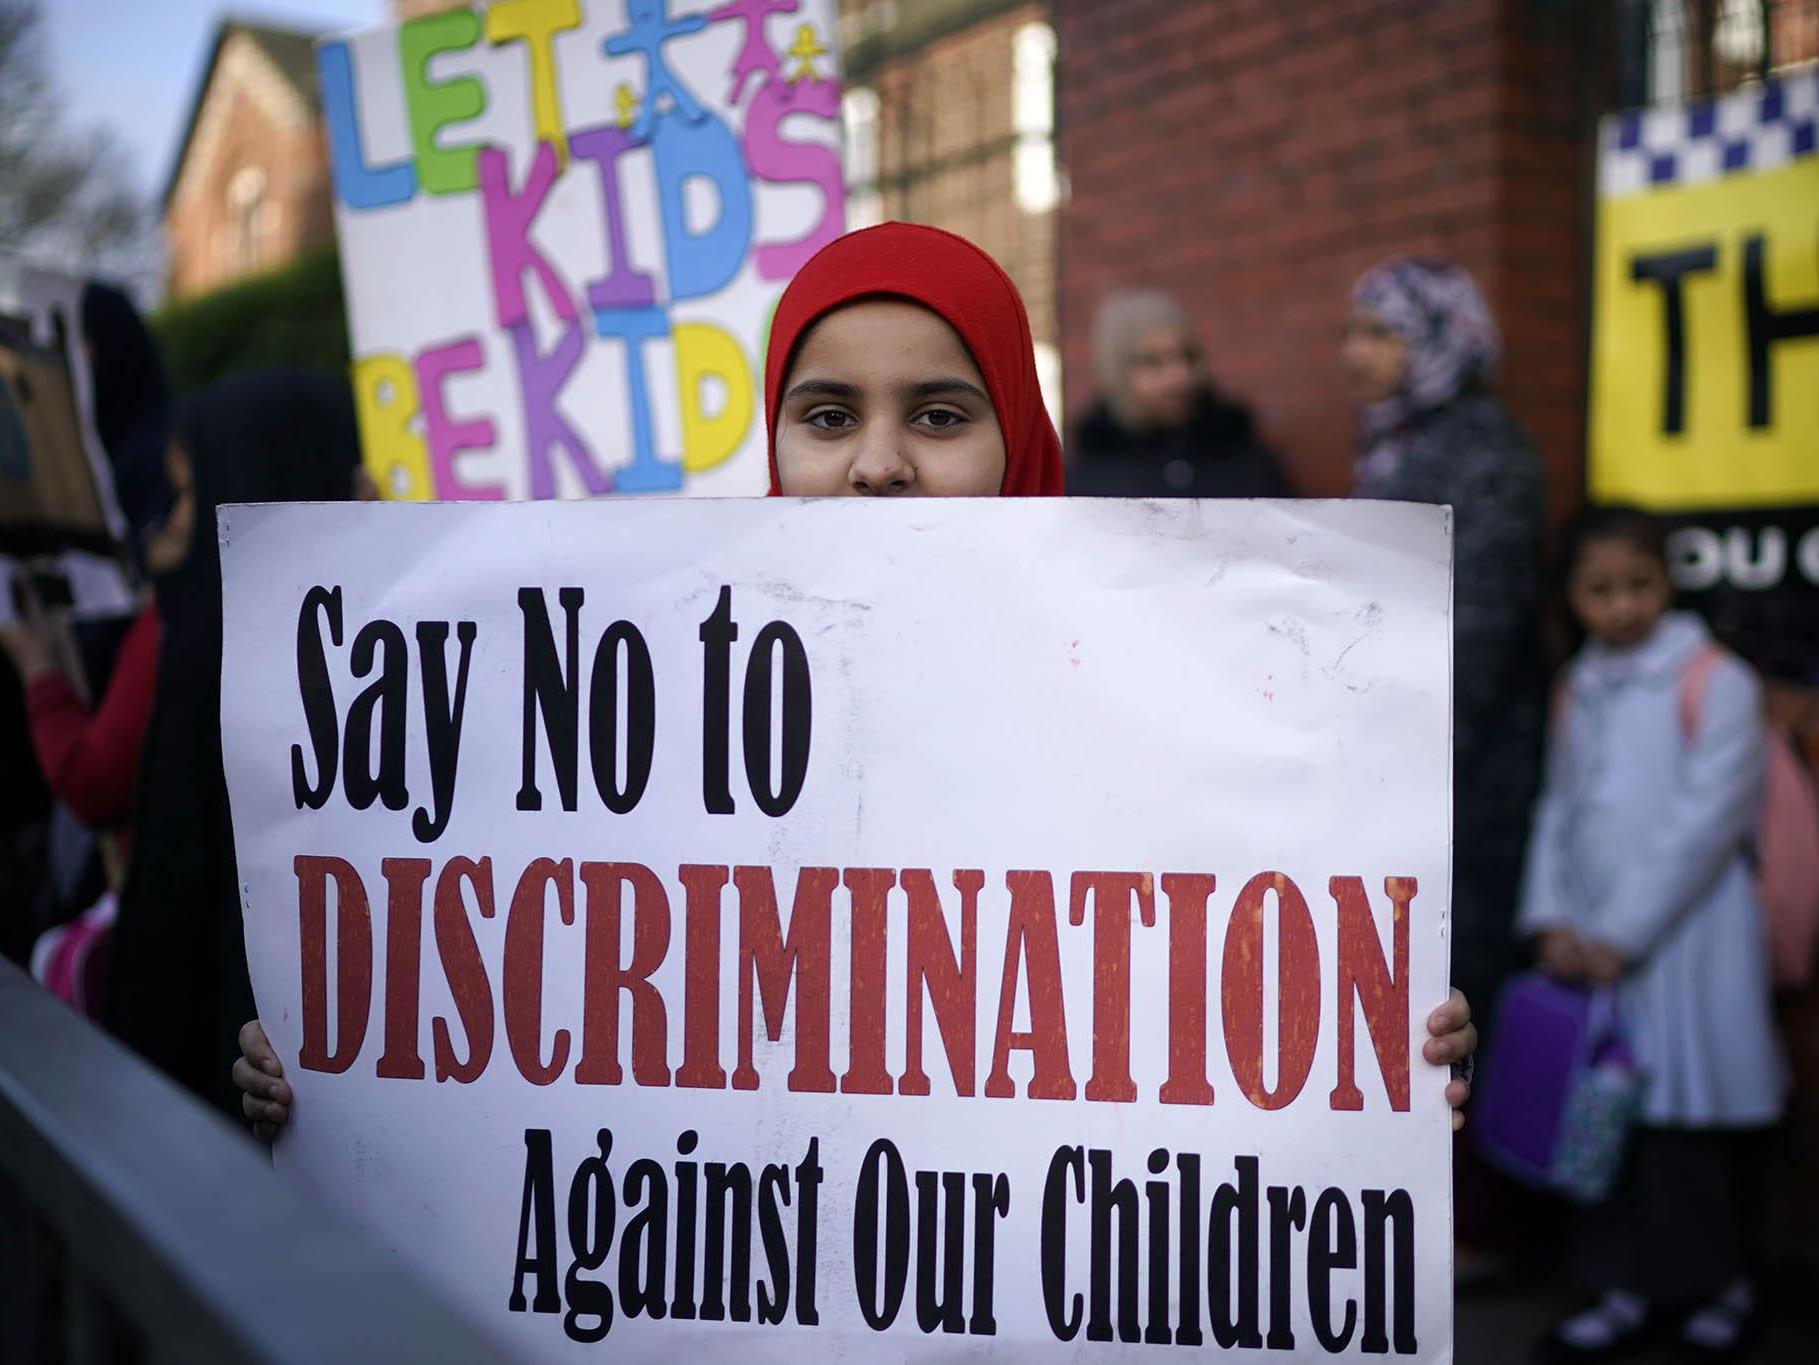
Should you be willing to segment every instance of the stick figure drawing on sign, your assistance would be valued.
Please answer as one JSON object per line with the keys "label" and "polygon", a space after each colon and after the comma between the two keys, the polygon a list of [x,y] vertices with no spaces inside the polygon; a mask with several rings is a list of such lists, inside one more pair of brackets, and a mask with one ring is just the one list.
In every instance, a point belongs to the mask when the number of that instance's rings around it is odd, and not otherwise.
{"label": "stick figure drawing on sign", "polygon": [[780,59],[766,37],[765,20],[771,14],[797,12],[800,0],[732,0],[709,15],[714,22],[741,19],[745,22],[744,43],[732,69],[732,83],[728,97],[728,104],[737,104],[752,75],[765,74],[774,77],[778,74]]}
{"label": "stick figure drawing on sign", "polygon": [[828,55],[828,49],[821,43],[814,27],[808,23],[798,27],[794,44],[789,50],[788,55],[796,59],[799,65],[789,78],[789,84],[794,85],[805,79],[818,82],[822,79],[815,65],[815,58]]}
{"label": "stick figure drawing on sign", "polygon": [[667,91],[673,111],[693,124],[706,116],[697,101],[671,73],[663,57],[662,46],[671,39],[700,31],[709,22],[705,15],[693,15],[671,21],[667,13],[667,0],[627,0],[626,8],[631,25],[626,31],[605,41],[605,51],[610,57],[641,53],[646,57],[647,73],[645,97],[630,130],[635,138],[648,139],[656,115],[659,95]]}

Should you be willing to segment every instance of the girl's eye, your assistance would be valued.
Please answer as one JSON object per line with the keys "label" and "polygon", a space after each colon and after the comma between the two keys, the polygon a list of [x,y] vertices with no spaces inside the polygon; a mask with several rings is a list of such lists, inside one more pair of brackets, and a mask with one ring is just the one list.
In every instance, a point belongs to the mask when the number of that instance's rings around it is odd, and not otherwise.
{"label": "girl's eye", "polygon": [[932,409],[918,415],[915,421],[938,431],[949,430],[964,423],[967,419],[960,413],[945,409]]}
{"label": "girl's eye", "polygon": [[809,415],[806,420],[807,425],[823,431],[842,431],[856,425],[856,420],[851,413],[841,409],[832,408],[820,410]]}

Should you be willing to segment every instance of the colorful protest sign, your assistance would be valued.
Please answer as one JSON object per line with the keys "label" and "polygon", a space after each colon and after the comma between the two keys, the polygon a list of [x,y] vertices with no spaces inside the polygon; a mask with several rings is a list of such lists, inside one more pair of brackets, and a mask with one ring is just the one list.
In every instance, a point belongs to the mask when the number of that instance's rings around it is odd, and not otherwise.
{"label": "colorful protest sign", "polygon": [[455,499],[544,498],[620,493],[746,494],[764,489],[762,349],[775,300],[797,267],[844,228],[833,0],[499,0],[322,43],[318,52],[365,459],[388,497]]}
{"label": "colorful protest sign", "polygon": [[1763,663],[1819,681],[1819,137],[1819,73],[1808,70],[1712,100],[1613,116],[1601,130],[1588,489],[1597,501],[1634,501],[1676,518],[1676,579]]}
{"label": "colorful protest sign", "polygon": [[1425,1015],[1446,997],[1450,860],[1450,533],[1445,509],[1393,504],[683,500],[228,508],[222,518],[228,692],[223,717],[250,966],[263,1020],[296,1093],[277,1159],[478,1316],[514,1359],[564,1361],[600,1341],[620,1360],[976,1359],[1137,1359],[1163,1344],[1274,1351],[1286,1359],[1451,1359],[1450,1129],[1442,1070],[1420,1060]]}

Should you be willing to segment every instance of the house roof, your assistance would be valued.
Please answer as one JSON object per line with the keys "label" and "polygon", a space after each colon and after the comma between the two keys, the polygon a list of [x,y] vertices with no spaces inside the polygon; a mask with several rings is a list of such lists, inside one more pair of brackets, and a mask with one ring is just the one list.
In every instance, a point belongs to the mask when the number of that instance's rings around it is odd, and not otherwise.
{"label": "house roof", "polygon": [[195,89],[159,205],[167,209],[180,177],[205,101],[227,42],[238,34],[248,37],[315,114],[320,111],[320,94],[315,55],[316,42],[324,30],[306,31],[231,17],[219,23],[213,43]]}

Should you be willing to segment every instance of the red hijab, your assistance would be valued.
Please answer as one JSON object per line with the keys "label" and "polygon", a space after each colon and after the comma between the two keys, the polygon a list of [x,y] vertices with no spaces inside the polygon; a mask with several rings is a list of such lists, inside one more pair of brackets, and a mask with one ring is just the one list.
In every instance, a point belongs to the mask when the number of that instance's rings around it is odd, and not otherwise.
{"label": "red hijab", "polygon": [[1026,310],[1012,281],[989,255],[960,236],[932,227],[892,222],[855,232],[831,242],[804,265],[784,292],[772,323],[766,365],[766,398],[771,496],[780,494],[775,439],[784,381],[801,339],[820,318],[840,306],[869,297],[882,296],[910,300],[936,312],[961,337],[983,377],[1005,440],[1006,466],[999,493],[1005,496],[1061,495],[1064,489],[1059,439],[1042,403]]}

